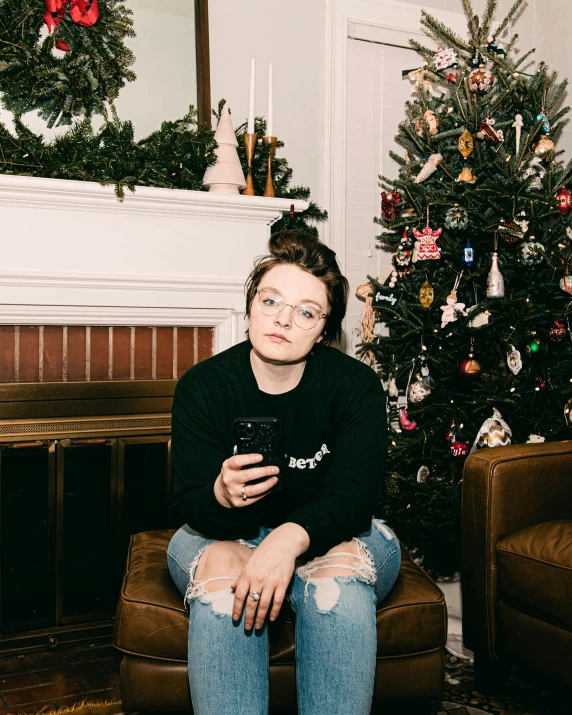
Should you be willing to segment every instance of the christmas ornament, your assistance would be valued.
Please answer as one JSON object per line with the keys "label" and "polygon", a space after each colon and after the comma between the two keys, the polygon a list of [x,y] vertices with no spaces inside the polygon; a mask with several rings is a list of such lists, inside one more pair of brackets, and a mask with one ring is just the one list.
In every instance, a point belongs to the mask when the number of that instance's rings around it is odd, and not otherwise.
{"label": "christmas ornament", "polygon": [[497,56],[506,57],[507,53],[505,48],[499,43],[497,43],[495,36],[489,36],[487,39],[487,50],[488,52],[496,54]]}
{"label": "christmas ornament", "polygon": [[566,424],[568,427],[572,427],[572,398],[570,399],[569,399],[564,408],[564,416]]}
{"label": "christmas ornament", "polygon": [[534,148],[534,154],[542,156],[545,160],[549,160],[552,158],[551,154],[557,150],[553,142],[547,137],[542,137],[537,143]]}
{"label": "christmas ornament", "polygon": [[472,154],[474,147],[474,141],[472,136],[466,128],[461,135],[458,140],[458,148],[460,152],[464,159],[466,159]]}
{"label": "christmas ornament", "polygon": [[471,59],[470,64],[474,67],[479,68],[482,64],[484,67],[484,60],[483,56],[480,51],[477,50],[475,54]]}
{"label": "christmas ornament", "polygon": [[443,229],[441,228],[433,230],[428,224],[421,232],[414,228],[413,233],[415,237],[419,242],[419,247],[417,255],[417,260],[436,260],[441,258],[439,248],[436,243],[441,234]]}
{"label": "christmas ornament", "polygon": [[442,70],[457,64],[458,59],[456,53],[452,48],[448,48],[444,49],[439,48],[434,56],[432,61],[437,71],[438,70]]}
{"label": "christmas ornament", "polygon": [[421,67],[408,73],[409,79],[413,82],[412,93],[416,91],[421,92],[421,90],[432,96],[434,95],[432,82],[425,77],[425,68]]}
{"label": "christmas ornament", "polygon": [[429,468],[425,465],[424,465],[419,468],[417,475],[417,482],[420,483],[426,483],[428,480],[430,473],[430,472]]}
{"label": "christmas ornament", "polygon": [[536,435],[534,434],[530,434],[526,443],[529,444],[540,443],[544,443],[545,441],[545,437],[541,436],[540,434]]}
{"label": "christmas ornament", "polygon": [[[372,343],[374,336],[374,331],[376,319],[372,304],[373,285],[369,284],[360,284],[356,290],[356,297],[361,300],[365,301],[364,311],[362,317],[362,322],[361,326],[358,330],[359,335],[363,343]],[[363,350],[358,355],[358,359],[367,363],[370,367],[374,367],[376,362],[375,354],[370,350]]]}
{"label": "christmas ornament", "polygon": [[526,191],[531,191],[542,188],[542,182],[546,174],[546,170],[542,165],[542,158],[538,156],[534,156],[531,160],[528,167],[522,174],[522,178],[528,182]]}
{"label": "christmas ornament", "polygon": [[543,134],[548,134],[550,131],[550,125],[549,121],[547,117],[544,113],[539,113],[536,117],[536,122],[538,123],[543,122],[540,129]]}
{"label": "christmas ornament", "polygon": [[437,134],[440,122],[439,121],[433,110],[426,110],[422,117],[417,117],[415,120],[416,133],[421,137],[423,136],[426,125],[428,128],[429,134],[433,136]]}
{"label": "christmas ornament", "polygon": [[510,345],[510,350],[507,354],[507,365],[512,373],[516,376],[522,368],[522,364],[521,353],[516,349],[514,345]]}
{"label": "christmas ornament", "polygon": [[409,418],[406,408],[401,408],[399,415],[399,422],[402,428],[407,431],[412,431],[417,427],[417,423]]}
{"label": "christmas ornament", "polygon": [[478,328],[483,326],[489,323],[490,315],[491,315],[488,310],[479,312],[480,308],[477,304],[469,308],[467,313],[470,317],[474,312],[474,316],[468,322],[468,326],[472,328]]}
{"label": "christmas ornament", "polygon": [[384,191],[381,194],[381,206],[383,215],[386,220],[393,221],[397,219],[401,212],[401,194],[397,191],[388,192]]}
{"label": "christmas ornament", "polygon": [[473,264],[474,260],[474,251],[470,244],[469,240],[467,238],[467,243],[464,248],[463,253],[463,260],[469,267]]}
{"label": "christmas ornament", "polygon": [[410,384],[408,391],[408,399],[413,403],[419,403],[429,395],[432,391],[425,381],[420,378]]}
{"label": "christmas ornament", "polygon": [[447,210],[445,217],[445,224],[446,228],[456,230],[463,230],[468,226],[469,220],[467,211],[463,208],[457,205]]}
{"label": "christmas ornament", "polygon": [[455,69],[452,69],[446,76],[446,81],[451,82],[449,83],[456,84],[459,73],[459,70]]}
{"label": "christmas ornament", "polygon": [[412,259],[411,241],[407,233],[407,229],[405,229],[399,245],[396,251],[393,255],[393,262],[394,268],[391,274],[389,285],[390,288],[394,288],[398,278],[401,274],[408,273]]}
{"label": "christmas ornament", "polygon": [[372,307],[375,309],[382,309],[389,304],[392,308],[398,306],[403,296],[403,294],[394,290],[378,286],[375,286],[373,292]]}
{"label": "christmas ornament", "polygon": [[474,183],[476,180],[476,176],[472,172],[471,168],[464,166],[459,176],[456,181],[462,181],[468,183]]}
{"label": "christmas ornament", "polygon": [[434,291],[432,287],[426,279],[420,290],[420,301],[421,305],[425,308],[429,308],[434,300]]}
{"label": "christmas ornament", "polygon": [[451,444],[451,452],[454,457],[459,458],[463,458],[469,454],[469,448],[468,444],[460,441],[456,441]]}
{"label": "christmas ornament", "polygon": [[469,379],[473,379],[478,377],[482,371],[482,367],[480,363],[474,357],[472,346],[471,347],[471,351],[469,354],[468,358],[462,361],[459,367],[459,373],[461,377]]}
{"label": "christmas ornament", "polygon": [[434,173],[437,169],[439,163],[443,158],[440,153],[435,153],[430,156],[415,179],[413,183],[420,183],[425,180]]}
{"label": "christmas ornament", "polygon": [[520,227],[522,232],[523,238],[528,230],[529,225],[530,221],[526,219],[526,214],[524,210],[520,214],[520,218],[515,218],[514,221]]}
{"label": "christmas ornament", "polygon": [[559,287],[566,292],[570,294],[572,294],[572,275],[566,275],[560,280],[559,285]]}
{"label": "christmas ornament", "polygon": [[523,264],[528,266],[537,265],[543,261],[544,257],[544,248],[542,244],[533,240],[535,236],[531,236],[529,241],[524,242],[520,247],[520,259]]}
{"label": "christmas ornament", "polygon": [[516,146],[516,153],[518,154],[520,149],[520,145],[521,133],[523,125],[523,118],[521,114],[515,114],[515,121],[512,125],[513,128],[515,128]]}
{"label": "christmas ornament", "polygon": [[465,309],[465,303],[457,303],[457,290],[462,274],[456,278],[453,290],[451,292],[446,299],[446,305],[439,307],[443,312],[441,326],[442,329],[448,324],[457,320],[459,315],[466,316],[467,312]]}
{"label": "christmas ornament", "polygon": [[572,194],[563,186],[561,190],[556,194],[557,206],[558,209],[562,215],[566,215],[572,207]]}
{"label": "christmas ornament", "polygon": [[498,255],[496,251],[492,255],[491,267],[487,277],[486,294],[488,298],[504,298],[505,293],[504,286],[504,279],[500,270],[498,262]]}
{"label": "christmas ornament", "polygon": [[506,446],[511,444],[512,431],[508,425],[502,418],[501,413],[495,408],[493,408],[493,416],[484,421],[476,437],[471,449],[471,453],[475,450],[488,447],[489,448],[500,446]]}
{"label": "christmas ornament", "polygon": [[566,336],[566,328],[564,323],[559,320],[554,320],[553,324],[548,330],[548,334],[550,338],[553,342],[561,342]]}
{"label": "christmas ornament", "polygon": [[504,135],[502,130],[495,130],[493,127],[495,123],[495,119],[486,119],[480,126],[476,136],[480,139],[488,141],[498,148],[498,147],[504,140]]}
{"label": "christmas ornament", "polygon": [[[528,227],[528,222],[506,221],[501,221],[498,227],[498,233],[506,243],[511,244],[523,239]],[[526,223],[526,229],[523,230],[523,224]]]}
{"label": "christmas ornament", "polygon": [[527,344],[525,351],[528,358],[537,362],[542,361],[546,356],[548,352],[548,344],[542,339],[534,335]]}
{"label": "christmas ornament", "polygon": [[477,94],[486,94],[492,89],[495,80],[493,74],[481,64],[478,68],[473,70],[469,75],[469,86],[471,91]]}

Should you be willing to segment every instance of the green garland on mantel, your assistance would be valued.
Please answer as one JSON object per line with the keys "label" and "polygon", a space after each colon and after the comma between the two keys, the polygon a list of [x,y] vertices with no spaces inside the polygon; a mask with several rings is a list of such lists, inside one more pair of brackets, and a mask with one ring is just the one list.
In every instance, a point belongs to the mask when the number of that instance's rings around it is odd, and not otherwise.
{"label": "green garland on mantel", "polygon": [[[133,122],[120,120],[112,104],[111,113],[106,116],[102,127],[95,132],[89,117],[76,121],[65,133],[47,142],[42,134],[34,132],[23,123],[20,117],[14,117],[15,134],[0,122],[0,173],[96,182],[105,185],[113,185],[118,199],[124,199],[126,188],[135,193],[136,186],[148,186],[202,191],[202,179],[207,167],[216,162],[214,132],[197,123],[197,110],[191,105],[185,116],[175,121],[164,121],[159,129],[139,141],[135,141]],[[290,186],[292,171],[286,158],[277,157],[272,165],[276,197],[309,201],[309,208],[295,216],[294,222],[288,216],[274,224],[273,231],[288,227],[304,228],[316,234],[317,228],[308,224],[326,220],[328,214],[311,201],[309,188],[301,186]],[[253,178],[257,194],[262,194],[265,186],[267,166],[267,147],[260,141],[253,162]],[[245,122],[237,128],[238,152],[245,172],[247,167],[242,137],[247,127]],[[256,118],[256,131],[260,137],[265,133],[265,119]],[[222,99],[214,115],[218,117],[225,103]]]}

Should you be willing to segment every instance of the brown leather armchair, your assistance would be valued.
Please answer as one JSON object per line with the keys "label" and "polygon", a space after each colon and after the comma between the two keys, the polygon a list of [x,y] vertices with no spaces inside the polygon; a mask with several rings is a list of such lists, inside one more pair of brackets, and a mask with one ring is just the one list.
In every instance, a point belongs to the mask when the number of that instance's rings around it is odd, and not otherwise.
{"label": "brown leather armchair", "polygon": [[511,663],[519,664],[565,686],[572,686],[572,520],[572,441],[488,448],[474,453],[466,461],[463,479],[462,510],[462,564],[463,636],[465,646],[475,652],[475,684],[480,691],[490,691],[502,686]]}
{"label": "brown leather armchair", "polygon": [[[189,712],[191,707],[187,673],[187,642],[188,620],[181,595],[172,582],[167,567],[166,552],[173,530],[162,530],[134,535],[131,539],[125,575],[116,614],[114,640],[115,646],[125,654],[121,664],[122,708],[127,712]],[[373,713],[382,705],[384,714],[394,709],[402,715],[406,713],[429,713],[429,700],[441,696],[444,683],[444,647],[446,640],[446,608],[443,593],[412,560],[403,547],[400,576],[377,613],[378,651]],[[291,715],[297,712],[296,700],[293,614],[285,610],[285,616],[270,625],[270,714],[275,715]],[[351,713],[351,694],[348,694],[348,713]]]}

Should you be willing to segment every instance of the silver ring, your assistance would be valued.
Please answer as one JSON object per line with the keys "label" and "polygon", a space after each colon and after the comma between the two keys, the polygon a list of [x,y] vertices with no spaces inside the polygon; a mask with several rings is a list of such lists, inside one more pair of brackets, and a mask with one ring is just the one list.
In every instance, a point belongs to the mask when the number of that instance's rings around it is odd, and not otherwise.
{"label": "silver ring", "polygon": [[244,486],[241,490],[241,496],[243,501],[247,501],[248,500],[248,496],[245,493],[245,489]]}
{"label": "silver ring", "polygon": [[257,592],[253,592],[249,594],[251,599],[256,602],[260,600],[260,594]]}

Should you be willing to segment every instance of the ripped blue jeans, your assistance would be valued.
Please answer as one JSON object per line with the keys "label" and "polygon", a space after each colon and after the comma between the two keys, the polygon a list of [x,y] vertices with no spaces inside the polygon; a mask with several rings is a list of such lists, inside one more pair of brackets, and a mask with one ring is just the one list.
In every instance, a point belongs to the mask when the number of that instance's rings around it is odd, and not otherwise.
{"label": "ripped blue jeans", "polygon": [[[401,559],[400,546],[394,533],[382,520],[374,518],[369,530],[355,538],[358,554],[347,552],[325,555],[305,563],[298,562],[287,596],[295,615],[297,696],[299,715],[369,715],[373,696],[377,646],[376,609],[392,588],[399,574]],[[202,552],[216,541],[204,536],[185,525],[173,536],[168,549],[168,565],[171,576],[189,608],[188,667],[191,697],[195,715],[267,715],[269,706],[269,651],[267,625],[259,630],[245,631],[242,617],[237,623],[232,620],[233,593],[230,587],[212,591],[193,577]],[[257,538],[240,542],[254,550],[270,532],[269,528],[261,527]],[[352,570],[353,576],[324,577],[324,569],[338,567]],[[235,581],[235,574],[211,579]],[[354,557],[353,566],[345,559],[336,558],[343,555]],[[320,568],[320,576],[311,575]]]}

